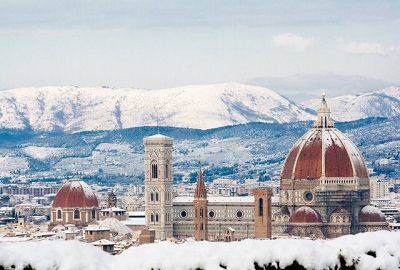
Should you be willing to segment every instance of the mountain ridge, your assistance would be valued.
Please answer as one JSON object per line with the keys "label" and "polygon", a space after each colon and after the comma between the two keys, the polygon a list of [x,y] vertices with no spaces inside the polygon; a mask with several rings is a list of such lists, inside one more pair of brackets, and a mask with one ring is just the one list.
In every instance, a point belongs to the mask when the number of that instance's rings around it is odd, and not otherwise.
{"label": "mountain ridge", "polygon": [[[256,122],[273,123],[284,123],[314,120],[320,100],[316,99],[308,100],[298,104],[267,88],[233,83],[211,85],[193,85],[164,89],[151,90],[147,89],[98,87],[56,86],[36,88],[19,88],[0,91],[0,129],[6,129],[29,130],[51,132],[72,132],[124,129],[133,127],[148,126],[170,126],[188,128],[209,129],[218,127]],[[328,93],[327,101],[332,113],[332,118],[337,121],[352,121],[372,117],[393,117],[400,114],[400,87],[390,87],[385,89],[354,95],[349,95],[330,98]]]}
{"label": "mountain ridge", "polygon": [[[143,181],[143,138],[153,135],[159,132],[174,139],[174,176],[187,178],[196,177],[199,161],[204,168],[204,176],[207,181],[220,177],[226,177],[230,179],[273,179],[278,180],[283,162],[294,143],[313,126],[312,120],[293,123],[252,123],[221,127],[207,130],[167,127],[139,127],[108,131],[88,131],[76,133],[51,133],[15,130],[0,130],[0,181],[26,179],[32,181],[43,179],[47,181],[60,180],[70,177],[82,177],[87,180],[116,181]],[[375,170],[376,174],[396,179],[399,177],[399,156],[398,147],[400,139],[399,130],[400,116],[389,118],[371,118],[348,122],[338,122],[335,126],[357,145],[367,162],[368,168]],[[389,164],[379,164],[382,159],[388,160]]]}
{"label": "mountain ridge", "polygon": [[6,90],[0,92],[0,128],[30,129],[46,131],[63,130],[69,132],[75,132],[93,130],[107,130],[120,129],[138,126],[155,126],[159,125],[206,129],[229,125],[253,122],[275,122],[282,123],[296,121],[312,120],[313,115],[294,103],[275,92],[266,88],[242,85],[235,83],[225,84],[188,86],[156,90],[148,90],[132,88],[109,88],[64,86],[60,87],[25,88]]}
{"label": "mountain ridge", "polygon": [[[400,115],[400,87],[390,87],[374,91],[362,93],[355,95],[347,95],[329,98],[326,100],[331,111],[331,115],[334,120],[342,122],[345,121],[352,121],[374,117],[386,117],[388,118]],[[312,99],[299,103],[302,105],[313,110],[317,110],[319,104],[317,99]]]}

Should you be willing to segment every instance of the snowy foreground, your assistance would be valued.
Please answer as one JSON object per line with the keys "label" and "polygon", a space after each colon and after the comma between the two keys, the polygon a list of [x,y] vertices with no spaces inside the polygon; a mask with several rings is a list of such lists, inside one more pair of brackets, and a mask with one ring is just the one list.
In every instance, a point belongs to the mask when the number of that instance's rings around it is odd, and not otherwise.
{"label": "snowy foreground", "polygon": [[0,269],[22,269],[29,266],[35,269],[171,269],[265,269],[284,269],[289,266],[293,269],[302,269],[298,267],[292,268],[297,263],[307,269],[346,269],[354,265],[356,269],[398,269],[400,265],[400,232],[389,232],[383,231],[346,236],[331,240],[316,240],[290,239],[268,240],[247,240],[239,242],[223,243],[199,242],[189,242],[182,244],[173,244],[168,242],[132,247],[120,255],[112,256],[105,253],[99,249],[90,245],[74,241],[48,241],[21,243],[6,243],[0,244]]}

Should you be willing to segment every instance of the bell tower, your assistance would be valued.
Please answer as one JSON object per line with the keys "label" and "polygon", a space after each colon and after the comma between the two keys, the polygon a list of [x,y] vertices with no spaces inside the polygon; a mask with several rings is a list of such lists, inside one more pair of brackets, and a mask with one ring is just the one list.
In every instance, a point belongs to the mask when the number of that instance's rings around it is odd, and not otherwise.
{"label": "bell tower", "polygon": [[159,134],[157,134],[152,136],[144,138],[143,141],[145,148],[144,168],[145,180],[145,205],[146,225],[150,229],[155,229],[155,238],[159,240],[164,240],[173,236],[173,228],[172,185],[172,153],[173,139],[169,137]]}
{"label": "bell tower", "polygon": [[204,184],[201,167],[199,170],[194,199],[193,203],[194,205],[195,219],[194,217],[195,228],[194,237],[196,241],[208,240],[208,214],[207,205],[208,207],[207,193]]}
{"label": "bell tower", "polygon": [[254,230],[255,228],[254,237],[257,238],[271,238],[271,205],[272,189],[255,189],[253,190],[255,202],[254,215]]}

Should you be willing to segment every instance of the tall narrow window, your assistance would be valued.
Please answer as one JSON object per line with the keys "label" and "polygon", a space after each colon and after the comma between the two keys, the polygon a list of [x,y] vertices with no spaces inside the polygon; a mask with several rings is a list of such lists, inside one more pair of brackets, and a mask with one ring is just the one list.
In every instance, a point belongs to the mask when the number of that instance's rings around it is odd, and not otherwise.
{"label": "tall narrow window", "polygon": [[92,216],[91,214],[92,218],[92,219],[96,219],[96,210],[94,209],[92,209],[92,214],[91,212]]}
{"label": "tall narrow window", "polygon": [[159,220],[159,216],[157,212],[155,216],[155,221],[158,222]]}
{"label": "tall narrow window", "polygon": [[263,200],[261,197],[259,200],[259,216],[263,216]]}
{"label": "tall narrow window", "polygon": [[152,191],[150,194],[150,201],[154,201],[154,196]]}
{"label": "tall narrow window", "polygon": [[158,201],[159,199],[158,192],[156,192],[155,195],[155,200]]}
{"label": "tall narrow window", "polygon": [[200,208],[200,218],[203,218],[203,208]]}
{"label": "tall narrow window", "polygon": [[165,166],[165,178],[168,179],[169,177],[169,171],[168,160],[166,161],[167,163]]}
{"label": "tall narrow window", "polygon": [[150,221],[153,222],[154,222],[154,214],[152,212],[151,215]]}
{"label": "tall narrow window", "polygon": [[75,211],[74,209],[74,219],[80,219],[80,212],[77,208]]}
{"label": "tall narrow window", "polygon": [[61,210],[57,210],[57,219],[62,219],[62,214]]}
{"label": "tall narrow window", "polygon": [[[267,216],[270,217],[271,217],[271,207],[267,207]],[[270,206],[272,202],[271,203],[271,198],[268,198],[268,202],[267,200],[268,204],[266,205]]]}
{"label": "tall narrow window", "polygon": [[151,164],[151,178],[153,179],[158,178],[158,167],[156,161],[153,161]]}
{"label": "tall narrow window", "polygon": [[200,229],[201,231],[204,230],[203,223],[200,224]]}

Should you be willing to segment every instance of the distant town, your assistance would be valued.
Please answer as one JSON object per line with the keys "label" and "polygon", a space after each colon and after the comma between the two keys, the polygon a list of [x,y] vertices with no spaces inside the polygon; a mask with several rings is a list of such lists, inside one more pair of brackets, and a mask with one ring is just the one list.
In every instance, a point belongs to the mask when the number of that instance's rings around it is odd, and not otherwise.
{"label": "distant town", "polygon": [[79,177],[66,177],[63,182],[39,181],[14,181],[0,184],[0,242],[19,242],[49,239],[79,240],[98,247],[108,253],[117,254],[132,246],[162,241],[181,243],[189,241],[237,241],[249,238],[264,239],[290,238],[325,239],[350,234],[380,230],[400,230],[400,179],[389,179],[378,176],[369,177],[374,171],[367,169],[366,163],[357,147],[345,135],[335,128],[330,118],[330,110],[323,95],[316,120],[311,128],[293,145],[280,171],[272,174],[280,174],[280,179],[248,179],[236,180],[220,177],[205,182],[201,162],[197,166],[197,172],[185,180],[174,181],[173,162],[173,138],[159,133],[143,138],[144,151],[143,158],[144,182],[106,184],[93,181],[87,183]]}

